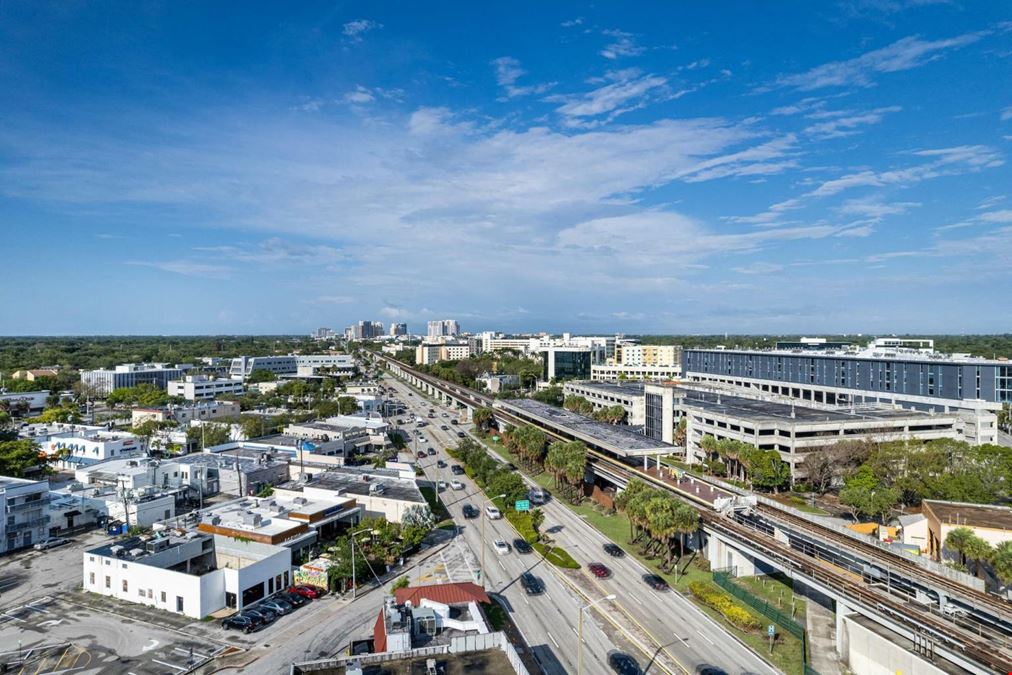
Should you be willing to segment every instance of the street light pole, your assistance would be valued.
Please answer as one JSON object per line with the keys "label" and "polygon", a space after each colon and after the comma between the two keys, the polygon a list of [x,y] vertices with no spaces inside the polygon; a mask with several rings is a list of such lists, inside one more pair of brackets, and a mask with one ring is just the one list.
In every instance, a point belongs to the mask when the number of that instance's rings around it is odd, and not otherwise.
{"label": "street light pole", "polygon": [[355,564],[355,536],[367,532],[372,532],[370,528],[366,528],[352,533],[350,537],[351,554],[352,568],[353,596],[353,602],[357,597],[356,567]]}
{"label": "street light pole", "polygon": [[584,610],[588,609],[601,602],[608,600],[615,600],[616,594],[611,594],[586,605],[580,608],[579,612],[578,629],[578,664],[577,675],[582,675],[582,668],[583,658],[582,654],[583,646],[583,618]]}
{"label": "street light pole", "polygon": [[[485,551],[486,547],[485,530],[485,523],[488,519],[488,515],[486,511],[482,516],[481,541],[481,558],[480,573],[483,590],[485,587],[486,574],[485,571]],[[483,504],[483,512],[486,504],[494,504],[494,500],[505,497],[505,493],[484,501]]]}

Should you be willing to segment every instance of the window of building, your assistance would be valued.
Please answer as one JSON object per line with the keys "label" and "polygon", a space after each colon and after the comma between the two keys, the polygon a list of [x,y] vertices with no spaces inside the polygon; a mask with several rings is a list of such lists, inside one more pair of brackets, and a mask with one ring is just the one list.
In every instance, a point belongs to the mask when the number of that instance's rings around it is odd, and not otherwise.
{"label": "window of building", "polygon": [[111,587],[111,577],[107,575],[106,577],[105,575],[105,588],[110,589]]}
{"label": "window of building", "polygon": [[90,571],[89,576],[89,582],[90,586],[95,584],[95,573]]}
{"label": "window of building", "polygon": [[182,596],[176,596],[176,612],[184,612],[184,600]]}
{"label": "window of building", "polygon": [[161,593],[160,591],[160,601],[164,604],[167,600],[166,592],[162,591]]}
{"label": "window of building", "polygon": [[148,589],[147,592],[147,597],[148,599],[152,599],[153,597],[153,591],[152,589]]}
{"label": "window of building", "polygon": [[122,591],[127,593],[128,589],[128,582],[125,578],[123,581],[122,579]]}

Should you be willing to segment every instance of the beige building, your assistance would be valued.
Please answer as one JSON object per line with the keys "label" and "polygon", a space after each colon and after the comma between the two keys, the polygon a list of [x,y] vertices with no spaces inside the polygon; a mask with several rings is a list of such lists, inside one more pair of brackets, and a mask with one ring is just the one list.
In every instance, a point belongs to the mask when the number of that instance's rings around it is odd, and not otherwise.
{"label": "beige building", "polygon": [[680,365],[681,347],[673,345],[621,345],[616,348],[615,355],[615,363],[620,365],[635,366],[655,366],[672,367]]}
{"label": "beige building", "polygon": [[34,370],[23,370],[15,371],[11,376],[12,379],[20,380],[33,381],[43,377],[56,377],[59,372],[55,369],[36,369]]}
{"label": "beige building", "polygon": [[926,519],[928,535],[927,552],[933,559],[945,562],[958,562],[960,557],[958,553],[947,549],[944,541],[953,529],[964,527],[972,530],[974,534],[988,542],[992,547],[1012,539],[1012,507],[931,500],[923,500],[922,511]]}
{"label": "beige building", "polygon": [[445,342],[441,343],[425,342],[416,347],[416,365],[429,365],[440,361],[455,360],[459,360],[467,358],[471,355],[471,349],[469,344],[465,342]]}

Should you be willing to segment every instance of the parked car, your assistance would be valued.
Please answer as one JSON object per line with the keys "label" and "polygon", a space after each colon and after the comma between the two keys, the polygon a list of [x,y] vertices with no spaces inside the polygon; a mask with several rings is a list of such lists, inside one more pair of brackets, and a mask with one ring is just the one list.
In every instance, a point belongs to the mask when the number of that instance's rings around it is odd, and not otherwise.
{"label": "parked car", "polygon": [[493,520],[502,519],[502,514],[498,508],[492,505],[486,505],[485,509],[485,513],[487,518]]}
{"label": "parked car", "polygon": [[528,596],[529,595],[537,595],[544,592],[544,586],[540,579],[529,572],[524,572],[520,577],[521,584]]}
{"label": "parked car", "polygon": [[277,619],[279,615],[271,610],[259,607],[256,609],[251,609],[244,612],[245,616],[251,617],[259,621],[261,625],[265,626],[271,624]]}
{"label": "parked car", "polygon": [[439,459],[441,460],[437,460],[437,467],[440,468],[445,468],[447,467],[447,463],[443,460]]}
{"label": "parked car", "polygon": [[510,553],[510,545],[506,541],[501,539],[498,539],[493,542],[493,546],[498,554],[502,555]]}
{"label": "parked car", "polygon": [[271,598],[258,605],[276,612],[281,616],[287,615],[294,610],[293,606],[283,599],[279,598]]}
{"label": "parked car", "polygon": [[70,539],[55,537],[53,537],[37,542],[33,548],[40,551],[61,546],[70,543]]}
{"label": "parked car", "polygon": [[435,456],[436,452],[435,448],[431,447],[430,447],[426,449],[426,454],[430,456]]}
{"label": "parked car", "polygon": [[280,593],[278,597],[284,600],[290,604],[295,608],[301,607],[302,606],[309,602],[309,598],[293,592],[286,592]]}
{"label": "parked car", "polygon": [[253,632],[259,626],[259,622],[248,616],[237,614],[222,620],[221,625],[223,629],[230,630],[240,630],[247,634]]}
{"label": "parked car", "polygon": [[617,545],[613,543],[608,543],[603,546],[604,551],[609,555],[617,558],[624,557],[625,553],[623,549]]}
{"label": "parked car", "polygon": [[455,464],[451,466],[451,472],[455,475],[463,475],[466,471],[459,465]]}
{"label": "parked car", "polygon": [[665,591],[669,589],[668,583],[660,576],[653,574],[643,575],[643,579],[646,584],[657,591]]}
{"label": "parked car", "polygon": [[470,504],[465,504],[463,507],[463,515],[465,519],[472,519],[477,518],[480,514],[477,508]]}
{"label": "parked car", "polygon": [[612,574],[610,569],[602,563],[597,562],[593,562],[588,565],[588,570],[596,577],[600,579],[605,579],[610,578]]}
{"label": "parked car", "polygon": [[641,675],[642,671],[636,661],[630,656],[624,653],[614,651],[609,653],[608,660],[610,667],[619,675]]}
{"label": "parked car", "polygon": [[453,490],[463,490],[465,485],[461,482],[457,480],[452,480],[454,481],[451,481],[450,485]]}
{"label": "parked car", "polygon": [[532,546],[522,538],[515,538],[513,541],[513,546],[516,551],[521,554],[528,554],[533,552]]}
{"label": "parked car", "polygon": [[318,599],[323,593],[322,589],[316,586],[302,585],[297,585],[289,587],[286,592],[294,593],[309,599]]}

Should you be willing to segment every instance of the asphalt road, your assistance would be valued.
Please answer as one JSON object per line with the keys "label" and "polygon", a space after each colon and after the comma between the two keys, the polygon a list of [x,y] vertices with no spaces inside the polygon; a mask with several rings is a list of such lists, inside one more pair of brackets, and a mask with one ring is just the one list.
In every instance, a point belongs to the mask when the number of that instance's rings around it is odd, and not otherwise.
{"label": "asphalt road", "polygon": [[[772,675],[778,672],[730,635],[686,598],[672,591],[658,593],[644,583],[642,577],[650,571],[632,557],[612,558],[603,552],[603,544],[610,541],[564,505],[552,499],[542,507],[546,517],[542,529],[558,528],[552,535],[585,568],[576,572],[565,572],[567,578],[587,597],[594,599],[613,593],[617,595],[616,601],[601,605],[611,621],[621,626],[632,635],[623,636],[640,645],[638,650],[622,649],[634,656],[642,666],[648,663],[647,653],[656,659],[655,664],[677,672],[722,672],[730,674],[757,673]],[[384,381],[395,386],[400,400],[408,404],[411,415],[425,417],[429,408],[436,408],[437,415],[423,431],[437,443],[419,443],[419,448],[436,447],[440,457],[452,464],[442,453],[443,447],[452,447],[459,439],[455,432],[469,429],[464,426],[451,426],[448,433],[437,428],[451,418],[441,418],[444,407],[423,398],[415,391],[411,397],[406,395],[411,389],[404,383],[387,376]],[[553,608],[539,607],[535,614],[540,625],[557,623],[561,605],[553,599]],[[613,572],[611,579],[597,580],[584,570],[590,562],[604,562]],[[464,477],[452,477],[447,469],[434,477],[448,482],[453,478],[461,479],[468,487],[469,496],[477,489]],[[491,521],[509,542],[515,536],[511,527],[504,521]],[[461,498],[451,512],[456,519],[460,516],[459,508],[469,501],[481,509],[478,497]],[[435,469],[435,458],[429,458],[421,462],[430,477]],[[489,581],[495,582],[496,563],[489,566]],[[537,575],[549,583],[547,570],[541,570]],[[486,562],[497,556],[492,550],[486,550]],[[511,553],[501,559],[531,557]],[[576,593],[570,588],[566,589],[571,604]],[[449,490],[445,501],[454,502],[453,490]],[[527,626],[526,617],[517,616],[521,626]],[[469,529],[479,530],[480,522],[462,521],[476,524]]]}

